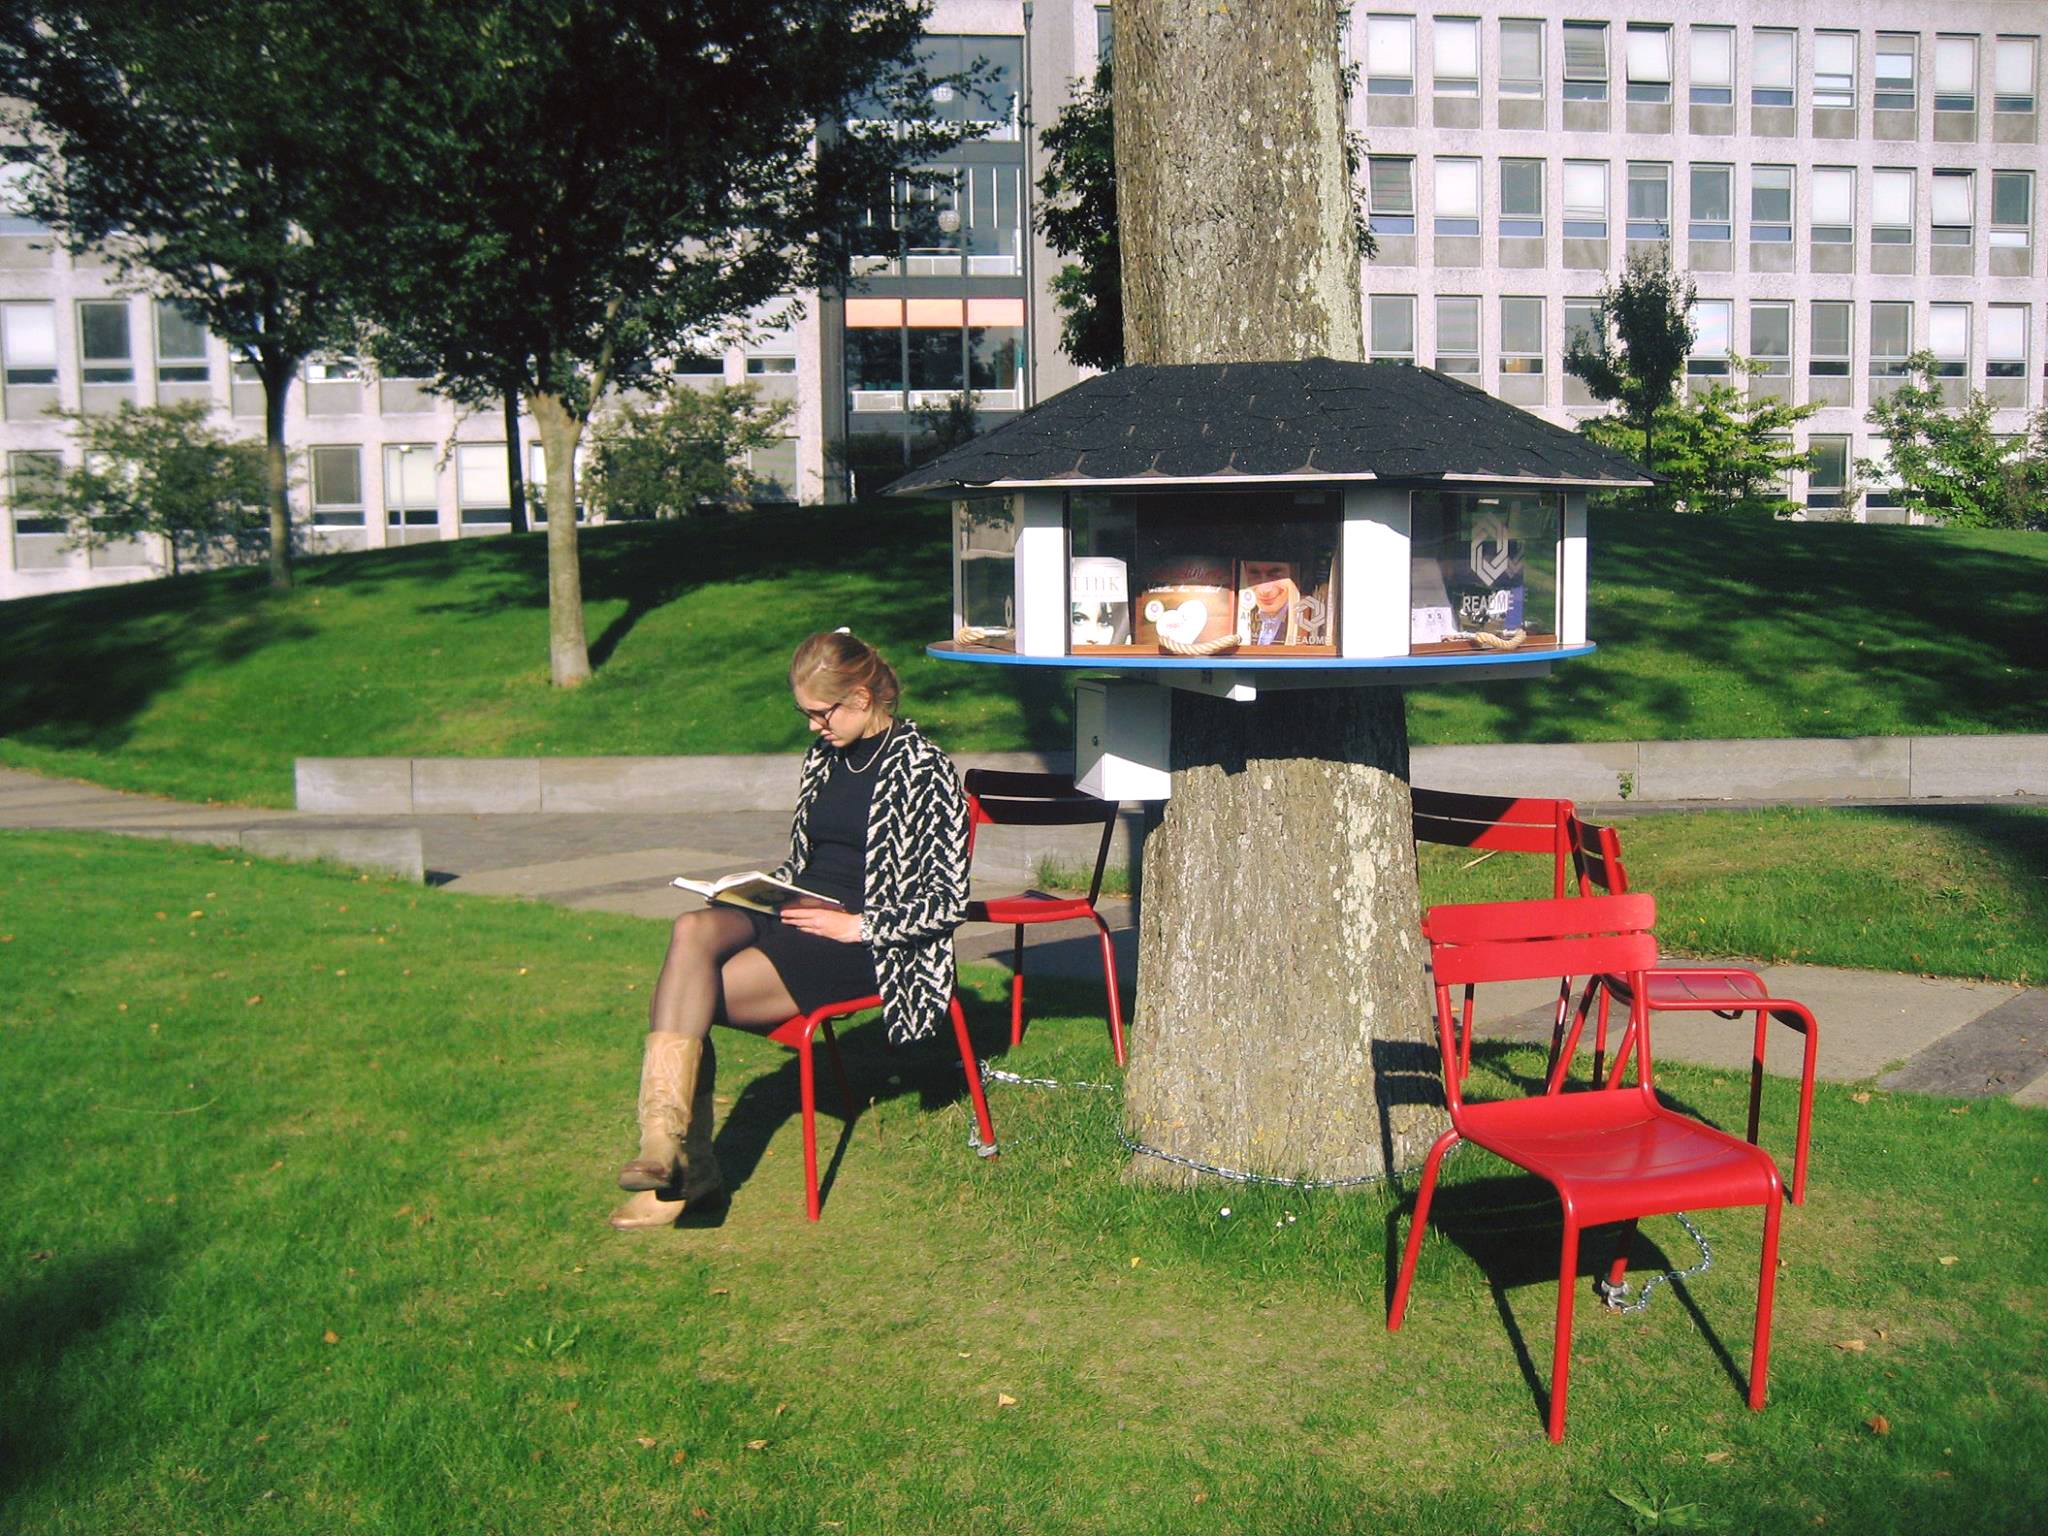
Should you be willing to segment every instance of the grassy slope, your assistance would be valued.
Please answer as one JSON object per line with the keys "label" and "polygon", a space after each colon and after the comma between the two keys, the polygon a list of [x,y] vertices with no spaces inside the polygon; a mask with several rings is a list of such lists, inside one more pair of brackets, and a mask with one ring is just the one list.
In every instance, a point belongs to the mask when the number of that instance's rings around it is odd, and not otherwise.
{"label": "grassy slope", "polygon": [[[968,1156],[956,1071],[941,1052],[883,1053],[870,1023],[849,1032],[849,1069],[878,1102],[856,1122],[819,1226],[801,1221],[792,1058],[757,1041],[722,1036],[723,1154],[738,1197],[722,1226],[628,1238],[606,1232],[658,924],[448,895],[171,845],[79,837],[0,835],[0,1033],[15,1088],[0,1133],[10,1192],[0,1211],[0,1496],[10,1530],[785,1532],[1624,1532],[1631,1521],[1610,1490],[1692,1505],[1722,1530],[2017,1531],[2048,1502],[2048,1399],[2039,1350],[2048,1249],[2037,1171],[2048,1162],[2048,1114],[1820,1089],[1810,1204],[1786,1211],[1769,1409],[1751,1416],[1740,1401],[1758,1224],[1752,1213],[1706,1213],[1715,1272],[1632,1319],[1580,1305],[1570,1439],[1544,1441],[1537,1393],[1548,1374],[1555,1206],[1480,1153],[1453,1161],[1403,1333],[1383,1331],[1388,1247],[1406,1221],[1384,1194],[1137,1190],[1120,1181],[1113,1094],[993,1089],[1002,1159]],[[1066,1078],[1112,1075],[1089,991],[1038,985],[1043,1017],[1011,1065]],[[1666,1092],[1721,1124],[1740,1123],[1743,1086],[1727,1074],[1667,1068]],[[1472,1092],[1498,1093],[1536,1064],[1526,1053],[1482,1051]],[[1674,1224],[1647,1223],[1637,1266],[1690,1256]],[[998,990],[984,979],[974,1021],[989,1048],[1003,1032]],[[1788,1144],[1790,1094],[1769,1094],[1764,1144]]]}
{"label": "grassy slope", "polygon": [[[742,519],[592,531],[584,539],[584,581],[596,679],[574,695],[556,695],[545,683],[544,545],[539,537],[453,543],[305,561],[300,589],[273,596],[250,571],[13,602],[0,607],[0,761],[185,797],[288,804],[293,756],[699,753],[794,750],[804,735],[781,697],[782,668],[793,644],[812,629],[850,624],[900,662],[912,713],[956,751],[1065,745],[1069,738],[1066,679],[929,661],[921,646],[946,632],[949,611],[943,514],[931,508],[773,511]],[[1550,682],[1454,686],[1411,694],[1411,730],[1416,741],[1561,740],[2043,730],[2048,727],[2048,653],[2027,640],[2048,630],[2048,541],[2034,536],[1612,517],[1595,520],[1592,614],[1600,655],[1562,667]]]}

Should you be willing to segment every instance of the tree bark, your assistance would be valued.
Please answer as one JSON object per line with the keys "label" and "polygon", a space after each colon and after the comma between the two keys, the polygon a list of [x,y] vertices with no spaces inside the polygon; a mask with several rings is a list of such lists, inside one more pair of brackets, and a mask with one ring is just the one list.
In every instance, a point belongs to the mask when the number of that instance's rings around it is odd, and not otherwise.
{"label": "tree bark", "polygon": [[546,457],[546,483],[550,669],[552,685],[566,689],[581,686],[590,676],[580,579],[580,564],[574,498],[574,459],[584,421],[557,395],[538,392],[529,398]]}
{"label": "tree bark", "polygon": [[285,414],[291,379],[297,362],[263,358],[259,364],[265,395],[265,454],[267,477],[269,522],[269,585],[276,590],[287,590],[293,587],[288,465],[285,438]]}
{"label": "tree bark", "polygon": [[[1138,994],[1125,1110],[1137,1142],[1217,1167],[1282,1177],[1361,1178],[1414,1164],[1443,1124],[1421,941],[1403,695],[1394,688],[1265,692],[1244,704],[1176,690],[1172,714],[1171,793],[1144,843]],[[1116,124],[1127,361],[1152,364],[1361,356],[1360,284],[1343,150],[1344,111],[1331,0],[1274,0],[1227,10],[1207,0],[1125,0],[1115,31]],[[1198,1171],[1142,1155],[1130,1170],[1139,1179],[1186,1184]]]}
{"label": "tree bark", "polygon": [[502,397],[505,423],[511,532],[519,535],[530,531],[527,510],[521,434],[519,422],[520,398],[517,390],[508,388]]}

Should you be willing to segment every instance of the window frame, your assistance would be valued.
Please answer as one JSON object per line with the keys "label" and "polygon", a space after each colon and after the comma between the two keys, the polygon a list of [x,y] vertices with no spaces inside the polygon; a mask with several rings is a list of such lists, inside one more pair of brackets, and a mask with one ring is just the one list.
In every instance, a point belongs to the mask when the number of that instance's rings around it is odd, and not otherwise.
{"label": "window frame", "polygon": [[[1811,300],[1809,304],[1809,336],[1807,373],[1809,378],[1850,378],[1853,373],[1854,304],[1851,300]],[[1824,350],[1822,332],[1823,318],[1840,321],[1840,341],[1838,350],[1830,337]]]}
{"label": "window frame", "polygon": [[[383,447],[383,477],[381,497],[386,527],[439,527],[439,483],[441,468],[437,447],[429,443],[385,443]],[[405,488],[405,467],[410,455],[424,455],[433,496],[426,503],[417,503],[407,498]],[[394,454],[398,468],[394,474]]]}
{"label": "window frame", "polygon": [[[1545,29],[1543,20],[1517,17],[1501,17],[1498,23],[1499,75],[1496,88],[1500,95],[1542,100],[1545,94],[1544,68],[1546,53]],[[1511,75],[1508,71],[1508,55],[1507,38],[1511,27],[1517,29],[1517,35],[1533,36],[1535,43],[1534,75]]]}
{"label": "window frame", "polygon": [[[1369,356],[1373,362],[1387,361],[1413,365],[1416,358],[1416,295],[1412,293],[1400,294],[1374,294],[1369,296],[1368,317],[1368,334]],[[1381,333],[1380,317],[1382,304],[1388,306],[1387,312],[1391,317],[1403,305],[1406,313],[1407,347],[1405,352],[1391,348],[1384,351],[1378,345]]]}
{"label": "window frame", "polygon": [[[1972,304],[1942,301],[1929,304],[1929,327],[1927,348],[1936,358],[1936,376],[1942,378],[1968,379],[1970,370],[1971,356]],[[1944,349],[1943,330],[1956,333],[1959,324],[1960,350]]]}
{"label": "window frame", "polygon": [[[1807,473],[1808,488],[1804,504],[1811,510],[1846,509],[1852,438],[1846,433],[1813,433],[1808,436],[1809,467]],[[1834,468],[1830,460],[1839,455],[1838,478],[1824,483],[1818,478],[1824,467]]]}
{"label": "window frame", "polygon": [[[1627,198],[1626,203],[1625,235],[1627,239],[1666,242],[1672,238],[1671,163],[1666,161],[1628,161],[1626,173]],[[1646,187],[1662,185],[1662,215],[1660,219],[1638,218],[1634,208],[1635,201],[1634,192],[1639,185]],[[1638,232],[1644,230],[1658,231],[1651,233]]]}
{"label": "window frame", "polygon": [[[315,527],[363,527],[366,523],[362,444],[314,444],[307,447],[307,493],[312,522]],[[340,455],[346,455],[352,463],[354,496],[339,498],[322,494],[322,464],[334,462]]]}
{"label": "window frame", "polygon": [[[1914,212],[1917,207],[1917,170],[1913,167],[1877,167],[1872,170],[1872,190],[1870,240],[1872,245],[1912,245],[1914,230]],[[1904,178],[1905,204],[1903,221],[1888,221],[1883,218],[1886,186],[1896,186],[1898,178]]]}
{"label": "window frame", "polygon": [[[2031,343],[2032,306],[2025,304],[1993,303],[1988,306],[1986,379],[2027,379]],[[2017,338],[2019,344],[2016,357],[2008,350],[2001,352],[2000,317],[2017,315]]]}
{"label": "window frame", "polygon": [[11,516],[13,532],[16,536],[43,537],[68,535],[69,529],[66,520],[35,504],[36,495],[44,486],[32,485],[24,490],[24,469],[28,461],[40,461],[46,466],[32,478],[45,481],[52,491],[60,485],[67,468],[62,453],[53,449],[10,449],[6,456],[7,482],[7,512]]}
{"label": "window frame", "polygon": [[[1751,42],[1751,78],[1750,103],[1752,107],[1796,107],[1799,73],[1799,31],[1795,28],[1753,28]],[[1770,39],[1771,52],[1783,51],[1783,80],[1777,80],[1777,61],[1772,59],[1767,67],[1763,49],[1765,39]]]}
{"label": "window frame", "polygon": [[[56,387],[59,377],[59,350],[56,323],[56,304],[54,300],[9,300],[0,303],[0,382],[11,388]],[[10,317],[33,310],[41,313],[48,347],[38,346],[31,351],[24,346],[31,338],[16,335],[17,323]],[[24,360],[16,356],[17,350],[27,350],[29,358],[40,358],[46,351],[47,363]],[[33,337],[40,344],[45,336]]]}
{"label": "window frame", "polygon": [[[151,305],[152,338],[156,378],[159,384],[207,383],[211,380],[209,341],[211,337],[202,320],[195,319],[173,300],[158,298]],[[167,314],[195,330],[198,336],[198,350],[194,352],[171,352],[165,338],[164,324]]]}
{"label": "window frame", "polygon": [[[1907,373],[1907,361],[1913,353],[1913,302],[1909,300],[1873,300],[1869,305],[1868,345],[1869,349],[1868,374],[1873,381],[1903,378]],[[1879,350],[1879,319],[1894,320],[1901,316],[1905,319],[1905,334],[1902,347],[1896,352]]]}
{"label": "window frame", "polygon": [[[1751,166],[1750,237],[1751,242],[1768,244],[1793,243],[1796,215],[1797,174],[1795,166],[1788,164],[1760,164]],[[1762,193],[1781,191],[1784,197],[1784,215],[1782,220],[1761,218],[1758,212],[1758,198]],[[1763,172],[1784,172],[1784,188],[1767,187],[1758,179]]]}
{"label": "window frame", "polygon": [[[1481,183],[1482,159],[1476,156],[1439,156],[1432,156],[1433,188],[1432,232],[1438,238],[1468,238],[1482,234],[1483,189]],[[1470,180],[1470,213],[1445,214],[1446,192],[1456,190],[1455,180],[1447,178],[1446,172],[1456,172],[1456,180]]]}
{"label": "window frame", "polygon": [[[1991,198],[1988,240],[1992,247],[2026,249],[2031,248],[2036,182],[2037,178],[2032,170],[1993,168],[1990,172]],[[2026,211],[2022,222],[2002,221],[1999,216],[1998,197],[2001,182],[2021,185],[2025,190]]]}
{"label": "window frame", "polygon": [[[1918,84],[1919,36],[1913,33],[1878,32],[1876,36],[1873,71],[1873,105],[1876,110],[1893,111],[1917,111],[1919,92]],[[1884,71],[1885,60],[1907,60],[1905,76],[1887,76]],[[1896,82],[1903,77],[1903,88]]]}
{"label": "window frame", "polygon": [[[2040,38],[2035,35],[2004,35],[1997,36],[1994,52],[1993,88],[1993,109],[1995,113],[2032,113],[2038,108]],[[2015,58],[2024,59],[2024,75],[2027,88],[2024,94],[2009,91],[2008,62]]]}
{"label": "window frame", "polygon": [[[1499,371],[1502,376],[1542,377],[1546,371],[1544,351],[1547,314],[1546,299],[1540,295],[1505,295],[1500,296],[1500,348]],[[1514,329],[1529,327],[1529,312],[1519,306],[1533,306],[1533,332],[1522,339],[1531,345],[1510,348]],[[1509,305],[1518,306],[1514,325],[1510,323]]]}
{"label": "window frame", "polygon": [[[1673,53],[1671,23],[1631,22],[1625,23],[1625,83],[1626,99],[1630,104],[1669,105],[1672,99]],[[1652,44],[1661,44],[1662,62],[1648,57]],[[1639,61],[1637,45],[1639,39],[1644,46],[1643,56]],[[1646,71],[1639,79],[1638,72],[1639,65]]]}
{"label": "window frame", "polygon": [[[1854,243],[1857,202],[1856,167],[1835,165],[1810,167],[1810,204],[1809,237],[1811,244],[1850,244]],[[1821,219],[1823,191],[1828,191],[1830,204],[1834,201],[1832,190],[1836,185],[1836,178],[1846,178],[1846,222]]]}
{"label": "window frame", "polygon": [[[1686,355],[1686,374],[1688,378],[1726,379],[1729,375],[1733,350],[1733,299],[1699,299],[1693,307],[1694,341]],[[1719,314],[1719,351],[1707,350],[1710,340],[1704,318],[1710,313]]]}
{"label": "window frame", "polygon": [[[1478,16],[1432,16],[1432,90],[1435,95],[1477,98],[1480,92],[1481,55]],[[1462,33],[1468,38],[1472,67],[1470,75],[1443,73],[1443,44],[1447,39]]]}
{"label": "window frame", "polygon": [[[1564,239],[1611,239],[1612,212],[1611,207],[1611,162],[1603,160],[1580,160],[1568,159],[1563,162],[1562,188],[1563,192],[1561,216]],[[1599,217],[1595,220],[1582,217],[1588,205],[1582,203],[1575,207],[1581,217],[1574,218],[1575,206],[1572,200],[1573,174],[1575,167],[1581,170],[1598,169],[1600,190]],[[1597,231],[1587,228],[1597,222]],[[1581,183],[1588,179],[1581,175]]]}
{"label": "window frame", "polygon": [[[135,382],[134,331],[131,307],[126,299],[81,299],[76,301],[75,313],[80,379],[82,386],[132,386]],[[123,354],[93,354],[88,351],[91,329],[86,316],[94,312],[119,315],[124,348]]]}
{"label": "window frame", "polygon": [[[1934,111],[1974,113],[1977,109],[1979,72],[1981,64],[1980,38],[1974,34],[1945,34],[1937,33],[1935,43],[1932,87]],[[1958,47],[1968,50],[1968,90],[1964,92],[1944,88],[1944,76],[1954,72],[1944,64],[1953,57]]]}
{"label": "window frame", "polygon": [[[1483,348],[1483,320],[1481,298],[1477,295],[1450,295],[1440,294],[1436,296],[1435,362],[1436,371],[1460,377],[1478,377],[1481,372],[1481,359]],[[1454,328],[1446,325],[1446,305],[1469,306],[1471,348],[1453,350],[1447,345],[1446,334]]]}
{"label": "window frame", "polygon": [[[1732,105],[1735,98],[1735,27],[1723,24],[1690,25],[1688,32],[1688,98],[1691,105]],[[1726,77],[1721,84],[1702,84],[1701,42],[1711,39],[1718,40],[1721,52],[1720,60],[1708,59],[1709,69],[1705,72],[1710,75],[1718,70]]]}
{"label": "window frame", "polygon": [[[1500,201],[1498,232],[1501,238],[1544,238],[1547,230],[1546,201],[1547,160],[1536,158],[1503,156],[1497,161]],[[1533,168],[1534,212],[1510,208],[1509,175],[1511,168],[1523,176]]]}
{"label": "window frame", "polygon": [[[1608,21],[1568,21],[1562,22],[1562,96],[1565,101],[1608,101],[1611,66]],[[1588,35],[1597,37],[1599,48],[1598,67],[1595,73],[1590,48],[1581,46],[1578,63],[1574,65],[1572,43],[1576,34],[1583,42]]]}
{"label": "window frame", "polygon": [[[1840,29],[1817,29],[1814,34],[1811,98],[1815,109],[1838,109],[1854,111],[1858,109],[1858,68],[1860,60],[1860,31]],[[1824,49],[1831,53],[1838,51],[1845,39],[1848,50],[1849,71],[1822,70]],[[1838,82],[1824,85],[1823,81]]]}
{"label": "window frame", "polygon": [[[1734,165],[1726,162],[1695,162],[1688,165],[1688,242],[1715,243],[1732,243],[1733,237]],[[1700,196],[1700,180],[1703,172],[1711,177],[1717,172],[1721,183],[1723,215],[1720,219],[1702,220],[1699,210]]]}
{"label": "window frame", "polygon": [[[1969,247],[1974,245],[1975,168],[1962,169],[1943,167],[1934,169],[1930,178],[1930,242],[1938,246]],[[1961,187],[1963,221],[1959,222],[1954,218],[1953,189]],[[1945,201],[1952,205],[1945,209]]]}
{"label": "window frame", "polygon": [[[1366,92],[1368,96],[1413,97],[1416,93],[1416,19],[1413,14],[1367,13],[1367,42],[1365,68]],[[1379,73],[1380,64],[1393,62],[1390,54],[1383,55],[1380,47],[1383,31],[1398,31],[1405,35],[1406,74]]]}
{"label": "window frame", "polygon": [[[1791,374],[1793,346],[1794,304],[1790,299],[1751,299],[1749,305],[1749,356],[1759,377],[1789,378]],[[1767,312],[1775,316],[1782,316],[1784,344],[1781,352],[1763,351],[1759,338],[1759,317]]]}
{"label": "window frame", "polygon": [[[1368,227],[1376,235],[1394,235],[1413,236],[1417,231],[1415,157],[1411,155],[1368,155]],[[1406,207],[1382,210],[1376,189],[1379,185],[1378,168],[1383,165],[1405,167]]]}

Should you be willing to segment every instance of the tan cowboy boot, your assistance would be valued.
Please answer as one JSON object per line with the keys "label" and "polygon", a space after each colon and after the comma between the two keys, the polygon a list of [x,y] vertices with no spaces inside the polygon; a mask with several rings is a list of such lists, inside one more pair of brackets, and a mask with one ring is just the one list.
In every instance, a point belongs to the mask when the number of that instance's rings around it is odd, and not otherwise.
{"label": "tan cowboy boot", "polygon": [[621,1188],[631,1191],[654,1191],[678,1182],[684,1175],[684,1140],[704,1042],[667,1031],[652,1031],[646,1036],[637,1113],[641,1140],[638,1155],[623,1166],[617,1179]]}
{"label": "tan cowboy boot", "polygon": [[714,1208],[724,1202],[725,1193],[712,1142],[715,1053],[709,1040],[691,1043],[702,1047],[692,1054],[688,1074],[690,1095],[679,1136],[680,1155],[676,1177],[656,1189],[643,1189],[617,1207],[610,1215],[610,1224],[617,1230],[641,1230],[672,1226],[686,1210]]}

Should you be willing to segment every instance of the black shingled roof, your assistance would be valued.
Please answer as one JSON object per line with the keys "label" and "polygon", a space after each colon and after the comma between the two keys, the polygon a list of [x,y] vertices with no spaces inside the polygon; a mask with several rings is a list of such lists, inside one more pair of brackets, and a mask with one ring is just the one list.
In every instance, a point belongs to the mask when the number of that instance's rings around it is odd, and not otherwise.
{"label": "black shingled roof", "polygon": [[1444,374],[1412,366],[1315,358],[1303,361],[1131,366],[1084,381],[895,481],[887,493],[905,495],[1035,482],[1081,483],[1151,477],[1182,479],[1214,477],[1219,483],[1286,477],[1373,477],[1381,481],[1434,481],[1449,476],[1576,483],[1649,483],[1637,463]]}

